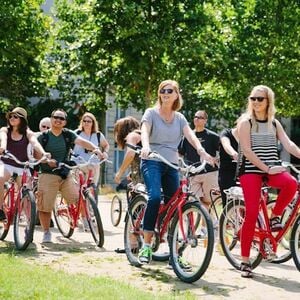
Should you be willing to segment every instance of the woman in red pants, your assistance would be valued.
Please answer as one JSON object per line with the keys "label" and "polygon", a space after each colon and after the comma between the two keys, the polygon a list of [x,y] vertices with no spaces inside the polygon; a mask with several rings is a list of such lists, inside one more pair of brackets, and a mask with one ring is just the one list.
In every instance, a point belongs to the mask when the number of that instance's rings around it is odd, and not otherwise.
{"label": "woman in red pants", "polygon": [[277,149],[278,139],[288,152],[300,159],[300,150],[288,137],[279,121],[275,117],[274,92],[267,86],[260,85],[253,88],[248,99],[248,106],[246,112],[238,119],[238,133],[242,154],[239,163],[239,171],[240,181],[244,195],[246,211],[244,223],[241,232],[241,257],[242,255],[241,274],[242,277],[252,277],[252,271],[249,259],[251,244],[254,236],[255,224],[258,216],[259,208],[259,202],[263,180],[266,180],[268,185],[279,190],[278,196],[274,207],[272,213],[270,221],[272,231],[277,231],[281,229],[280,217],[288,203],[292,200],[297,188],[297,182],[279,163],[279,158]]}

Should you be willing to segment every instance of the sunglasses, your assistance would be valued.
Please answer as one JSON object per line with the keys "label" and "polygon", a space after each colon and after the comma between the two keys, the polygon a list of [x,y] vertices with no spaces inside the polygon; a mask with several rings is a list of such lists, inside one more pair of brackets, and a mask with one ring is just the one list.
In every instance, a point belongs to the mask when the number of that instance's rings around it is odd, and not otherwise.
{"label": "sunglasses", "polygon": [[267,98],[264,97],[250,97],[250,100],[254,102],[257,100],[258,102],[262,102],[262,101]]}
{"label": "sunglasses", "polygon": [[162,88],[161,90],[160,88],[160,94],[172,94],[174,90],[172,89],[166,89]]}
{"label": "sunglasses", "polygon": [[44,129],[50,129],[50,127],[45,125],[40,126]]}
{"label": "sunglasses", "polygon": [[202,116],[194,116],[195,119],[200,119],[204,120],[206,118]]}
{"label": "sunglasses", "polygon": [[84,123],[92,123],[92,121],[90,120],[83,120]]}
{"label": "sunglasses", "polygon": [[10,115],[9,118],[10,119],[14,118],[15,119],[19,119],[20,117],[16,115]]}
{"label": "sunglasses", "polygon": [[59,116],[53,116],[54,119],[57,120],[65,121],[66,119],[66,118]]}

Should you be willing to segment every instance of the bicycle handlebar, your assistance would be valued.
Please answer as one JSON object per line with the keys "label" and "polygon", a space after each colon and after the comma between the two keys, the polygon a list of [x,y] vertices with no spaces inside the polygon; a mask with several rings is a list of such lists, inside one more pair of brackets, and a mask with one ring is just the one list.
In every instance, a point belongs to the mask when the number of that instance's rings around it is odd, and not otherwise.
{"label": "bicycle handlebar", "polygon": [[[177,166],[173,164],[161,155],[158,153],[154,151],[153,151],[149,153],[148,158],[151,159],[158,159],[174,169],[184,173],[195,174],[196,174],[204,170],[206,163],[206,162],[204,159],[202,162],[198,167],[196,167],[193,165],[187,165],[181,157],[179,159],[180,163],[184,166],[183,167]],[[141,154],[141,147],[133,145],[126,143],[126,145],[136,153],[139,155]]]}
{"label": "bicycle handlebar", "polygon": [[[112,161],[105,159],[99,160],[97,155],[96,154],[92,154],[88,160],[86,161],[83,157],[79,156],[76,157],[83,161],[83,163],[79,163],[73,166],[71,166],[63,162],[59,162],[57,167],[52,170],[54,171],[60,169],[63,167],[65,167],[71,170],[75,169],[79,169],[90,165],[93,164],[91,163],[100,165],[105,162],[110,163],[112,163]],[[97,157],[98,161],[93,160]]]}
{"label": "bicycle handlebar", "polygon": [[49,159],[45,156],[38,160],[33,161],[35,162],[29,161],[23,162],[21,161],[11,153],[10,152],[6,150],[2,156],[2,157],[11,159],[15,161],[17,163],[23,166],[26,166],[33,167],[39,164],[48,160]]}
{"label": "bicycle handlebar", "polygon": [[294,171],[297,175],[300,175],[300,170],[299,170],[291,163],[286,161],[282,161],[282,166],[287,168],[288,167]]}

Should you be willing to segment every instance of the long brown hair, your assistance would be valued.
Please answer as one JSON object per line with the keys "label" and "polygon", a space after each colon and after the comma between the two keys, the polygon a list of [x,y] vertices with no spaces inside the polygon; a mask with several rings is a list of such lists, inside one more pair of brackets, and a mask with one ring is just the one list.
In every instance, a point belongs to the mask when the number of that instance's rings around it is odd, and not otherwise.
{"label": "long brown hair", "polygon": [[85,112],[87,113],[84,113],[80,121],[79,127],[77,128],[81,131],[85,131],[83,129],[83,121],[85,117],[87,117],[91,119],[92,121],[92,125],[91,132],[94,133],[99,131],[99,126],[95,116],[91,113],[89,112]]}
{"label": "long brown hair", "polygon": [[119,119],[115,124],[114,127],[114,134],[115,140],[119,148],[124,149],[125,147],[126,140],[125,139],[129,133],[140,128],[140,124],[138,120],[131,116],[130,116]]}

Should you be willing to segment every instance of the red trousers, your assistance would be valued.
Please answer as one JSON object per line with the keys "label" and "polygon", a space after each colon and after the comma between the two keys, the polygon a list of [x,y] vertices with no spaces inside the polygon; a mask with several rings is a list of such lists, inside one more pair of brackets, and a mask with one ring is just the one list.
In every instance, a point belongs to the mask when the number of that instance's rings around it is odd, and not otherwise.
{"label": "red trousers", "polygon": [[292,200],[296,192],[297,188],[297,182],[295,178],[291,176],[288,172],[284,172],[277,174],[273,175],[263,174],[245,174],[240,176],[240,183],[242,187],[244,195],[245,204],[246,212],[244,222],[241,231],[241,255],[244,257],[249,257],[251,244],[254,236],[255,226],[258,217],[259,209],[259,202],[261,195],[261,190],[263,179],[266,175],[268,179],[267,184],[269,186],[280,190],[273,210],[274,215],[281,215],[286,207]]}

